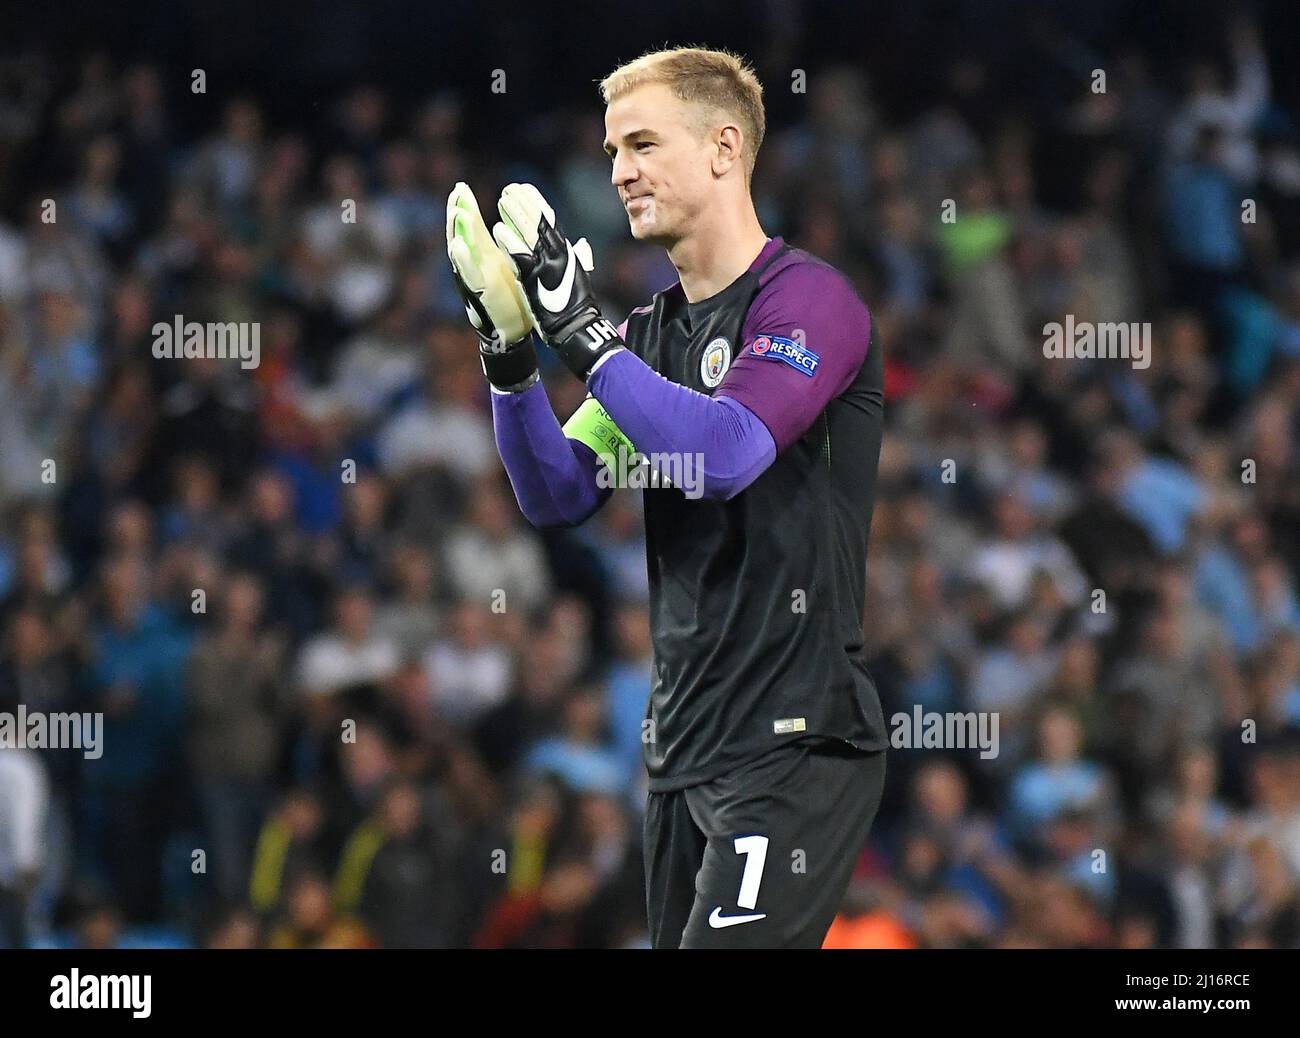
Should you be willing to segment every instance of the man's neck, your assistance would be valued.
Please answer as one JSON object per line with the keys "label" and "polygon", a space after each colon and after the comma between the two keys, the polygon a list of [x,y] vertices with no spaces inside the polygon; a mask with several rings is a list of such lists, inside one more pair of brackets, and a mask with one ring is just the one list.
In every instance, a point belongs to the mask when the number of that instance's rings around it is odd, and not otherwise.
{"label": "man's neck", "polygon": [[678,241],[668,249],[669,257],[677,271],[687,300],[692,303],[707,299],[726,288],[747,271],[767,243],[767,238],[751,206],[734,221],[721,220],[700,228],[688,238]]}

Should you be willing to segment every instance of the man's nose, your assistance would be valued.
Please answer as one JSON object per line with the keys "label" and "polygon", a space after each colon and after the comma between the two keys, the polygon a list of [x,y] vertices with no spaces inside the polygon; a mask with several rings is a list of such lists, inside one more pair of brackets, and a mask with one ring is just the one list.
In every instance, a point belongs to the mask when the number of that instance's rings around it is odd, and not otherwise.
{"label": "man's nose", "polygon": [[613,185],[620,188],[636,179],[637,174],[634,164],[621,152],[615,155],[611,175],[611,181]]}

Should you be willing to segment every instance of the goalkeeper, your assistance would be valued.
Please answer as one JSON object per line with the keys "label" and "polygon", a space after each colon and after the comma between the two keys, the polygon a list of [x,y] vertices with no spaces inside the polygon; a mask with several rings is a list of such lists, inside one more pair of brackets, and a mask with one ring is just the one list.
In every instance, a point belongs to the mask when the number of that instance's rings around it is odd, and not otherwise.
{"label": "goalkeeper", "polygon": [[[675,472],[644,495],[654,666],[643,739],[649,779],[644,835],[649,927],[653,947],[818,947],[833,920],[881,798],[886,740],[879,699],[862,657],[865,561],[882,427],[882,365],[868,310],[847,278],[828,264],[763,233],[749,189],[765,123],[760,85],[749,67],[728,52],[679,48],[648,54],[615,71],[600,85],[607,106],[605,147],[634,238],[665,247],[680,279],[616,327],[599,310],[589,277],[593,264],[589,245],[565,239],[551,208],[532,185],[509,185],[501,195],[491,236],[467,185],[457,185],[448,202],[448,248],[490,384],[497,445],[523,512],[539,528],[574,526],[596,512],[612,491],[601,472],[634,450]],[[587,387],[588,398],[561,428],[539,381],[533,329]],[[691,496],[679,484],[698,458]]]}

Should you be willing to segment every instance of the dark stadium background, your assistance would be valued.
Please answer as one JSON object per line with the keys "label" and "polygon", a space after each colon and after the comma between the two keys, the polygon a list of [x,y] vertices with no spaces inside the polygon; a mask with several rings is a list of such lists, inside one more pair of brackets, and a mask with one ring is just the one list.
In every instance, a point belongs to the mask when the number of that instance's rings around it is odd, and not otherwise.
{"label": "dark stadium background", "polygon": [[[598,80],[621,62],[664,43],[729,47],[751,59],[765,84],[769,126],[754,185],[765,229],[846,269],[870,306],[887,362],[886,438],[868,570],[867,649],[886,711],[997,711],[1002,750],[991,762],[966,749],[892,751],[885,801],[829,944],[852,947],[1296,947],[1300,939],[1300,88],[1294,5],[1111,2],[488,4],[483,3],[10,5],[0,57],[0,708],[105,711],[104,759],[64,750],[12,751],[0,811],[0,945],[642,947],[639,720],[649,679],[638,497],[623,491],[587,528],[542,536],[522,522],[496,457],[475,345],[449,281],[441,228],[447,191],[466,178],[486,207],[509,180],[538,182],[572,235],[591,238],[607,314],[621,316],[675,279],[661,252],[632,244],[601,153]],[[261,322],[259,368],[153,359],[150,327],[175,316]],[[1041,326],[1065,315],[1153,323],[1152,366],[1043,358]],[[1267,70],[1267,91],[1237,106],[1188,101],[1191,82],[1228,98],[1246,69]],[[582,387],[553,367],[547,384],[563,417]],[[339,198],[358,199],[357,227],[339,234]],[[39,836],[16,868],[21,827]],[[39,482],[42,459],[59,463],[54,485]],[[357,483],[338,480],[342,459],[357,461]],[[38,218],[45,198],[59,204],[55,226]],[[192,589],[207,591],[207,614],[190,611]],[[939,222],[944,199],[957,201],[957,224]]]}

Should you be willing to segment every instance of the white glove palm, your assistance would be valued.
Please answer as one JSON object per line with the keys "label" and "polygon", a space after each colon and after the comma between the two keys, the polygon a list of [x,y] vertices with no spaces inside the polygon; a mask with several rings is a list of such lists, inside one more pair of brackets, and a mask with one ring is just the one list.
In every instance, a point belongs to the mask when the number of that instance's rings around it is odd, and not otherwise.
{"label": "white glove palm", "polygon": [[448,199],[446,237],[449,256],[469,318],[479,335],[485,352],[498,353],[529,335],[534,327],[533,318],[511,262],[497,246],[488,230],[474,195],[467,184],[461,182],[456,185]]}

